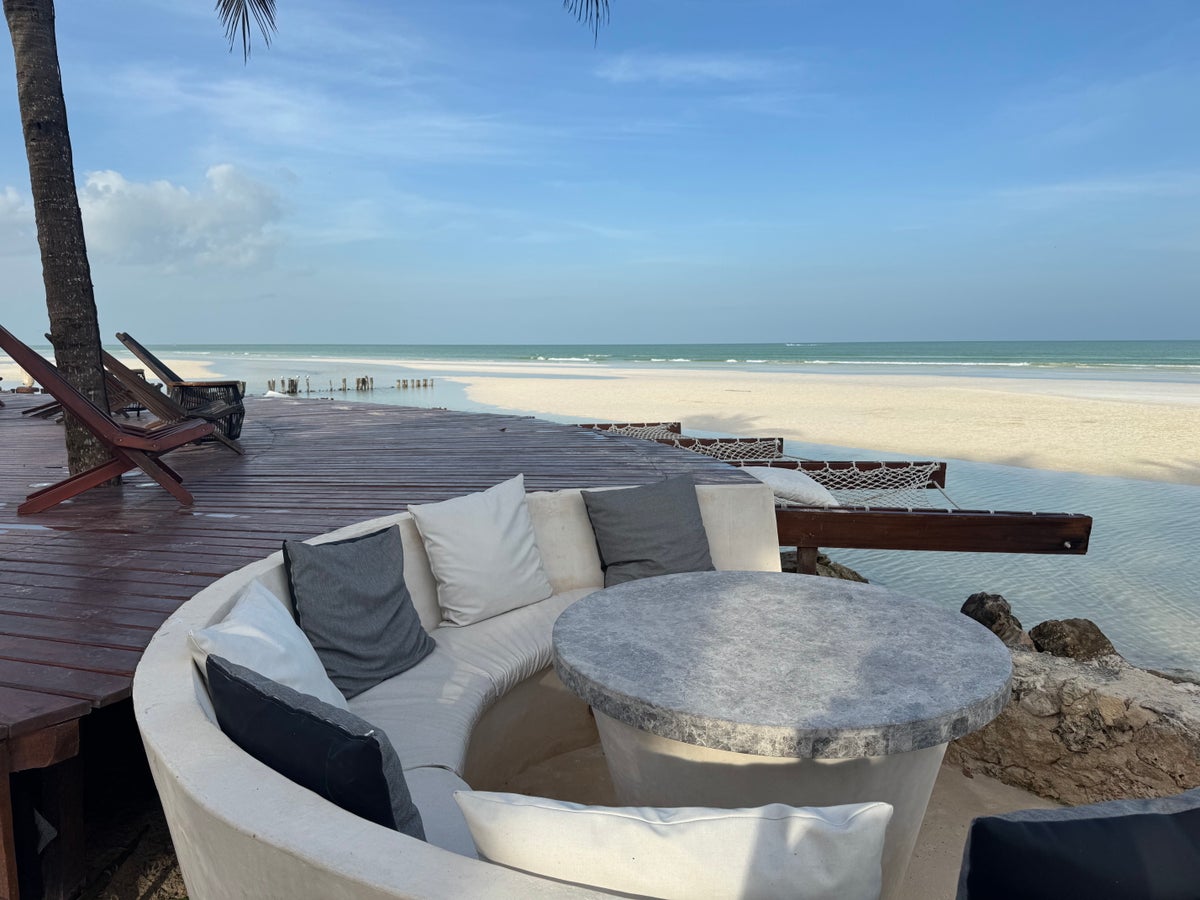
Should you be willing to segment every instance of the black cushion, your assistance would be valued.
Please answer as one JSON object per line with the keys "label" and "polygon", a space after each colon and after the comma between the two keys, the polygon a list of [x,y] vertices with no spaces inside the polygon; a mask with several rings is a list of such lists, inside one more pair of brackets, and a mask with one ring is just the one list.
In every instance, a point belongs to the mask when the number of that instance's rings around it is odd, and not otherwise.
{"label": "black cushion", "polygon": [[392,527],[348,540],[312,545],[291,541],[284,542],[284,556],[297,622],[308,637],[332,681],[348,699],[386,679],[407,670],[433,652],[435,644],[421,624],[403,577],[403,545],[398,527]]}
{"label": "black cushion", "polygon": [[710,570],[714,568],[693,481],[689,476],[674,476],[659,482],[628,489],[603,491],[584,491],[583,496],[604,569],[606,587],[646,577]]}
{"label": "black cushion", "polygon": [[220,729],[240,748],[279,773],[357,816],[425,841],[421,816],[411,799],[400,761],[386,735],[358,716],[283,685],[212,654],[205,661],[209,691]]}
{"label": "black cushion", "polygon": [[1197,900],[1200,896],[1200,788],[1174,797],[1113,802],[1063,809],[1033,810],[976,819],[969,832],[959,884],[958,900],[1064,900],[1075,897],[1091,900]]}

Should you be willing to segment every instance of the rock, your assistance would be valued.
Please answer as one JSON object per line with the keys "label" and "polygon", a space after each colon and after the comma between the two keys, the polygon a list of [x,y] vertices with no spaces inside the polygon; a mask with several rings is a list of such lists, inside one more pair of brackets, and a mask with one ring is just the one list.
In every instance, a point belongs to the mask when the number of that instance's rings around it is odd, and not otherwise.
{"label": "rock", "polygon": [[1013,698],[1000,716],[986,727],[949,745],[946,761],[1063,803],[1075,805],[1115,799],[1168,796],[1200,785],[1200,686],[1173,682],[1133,666],[1115,654],[1083,662],[1046,653],[1013,652]]}
{"label": "rock", "polygon": [[1019,620],[1013,613],[1009,603],[1002,595],[980,592],[971,595],[962,606],[961,612],[981,623],[995,634],[1010,648],[1034,651],[1034,643],[1029,634],[1025,632]]}
{"label": "rock", "polygon": [[[818,552],[816,569],[819,576],[838,578],[865,583],[869,583],[867,579],[852,569],[842,564],[832,561],[826,554]],[[796,572],[796,550],[785,550],[780,553],[782,569],[785,572]]]}
{"label": "rock", "polygon": [[1034,644],[1039,651],[1083,661],[1096,659],[1117,654],[1114,646],[1095,623],[1088,619],[1075,618],[1064,620],[1049,620],[1034,627],[1030,633]]}

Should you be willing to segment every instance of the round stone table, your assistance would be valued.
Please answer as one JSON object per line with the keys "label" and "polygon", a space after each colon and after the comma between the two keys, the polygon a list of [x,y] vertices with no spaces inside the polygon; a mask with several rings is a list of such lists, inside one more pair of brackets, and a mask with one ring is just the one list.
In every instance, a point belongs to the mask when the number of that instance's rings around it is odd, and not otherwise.
{"label": "round stone table", "polygon": [[619,801],[624,805],[746,807],[777,803],[808,807],[885,800],[895,808],[884,848],[882,898],[894,897],[899,890],[947,743],[990,722],[1008,702],[1011,662],[1007,649],[990,631],[964,615],[875,586],[815,576],[754,572],[705,572],[645,579],[596,592],[564,611],[554,627],[554,665],[563,683],[592,706]]}

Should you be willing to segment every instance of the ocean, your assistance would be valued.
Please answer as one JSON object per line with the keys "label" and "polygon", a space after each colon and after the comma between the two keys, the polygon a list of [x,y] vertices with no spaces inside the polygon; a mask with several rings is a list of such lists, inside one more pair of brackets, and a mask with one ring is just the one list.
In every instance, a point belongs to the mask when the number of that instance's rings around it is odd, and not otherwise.
{"label": "ocean", "polygon": [[731,366],[751,370],[786,366],[797,370],[866,372],[911,370],[923,374],[956,374],[1047,377],[1104,378],[1200,381],[1200,340],[1186,341],[1092,341],[829,343],[715,344],[642,344],[414,345],[392,344],[231,345],[213,346],[154,344],[159,356],[217,356],[258,361],[364,359],[391,361],[561,362],[621,366]]}
{"label": "ocean", "polygon": [[[1087,617],[1096,620],[1130,662],[1162,670],[1200,673],[1200,557],[1195,548],[1200,529],[1200,486],[1048,471],[949,459],[947,492],[961,508],[1085,513],[1094,517],[1092,541],[1086,556],[1061,556],[833,550],[832,555],[875,582],[957,608],[969,594],[982,590],[1005,595],[1027,628],[1049,618]],[[420,362],[534,363],[540,377],[555,377],[556,368],[570,366],[671,368],[724,367],[733,370],[779,370],[868,375],[879,373],[1012,378],[1043,378],[1200,384],[1200,341],[1133,341],[1125,342],[982,342],[605,345],[151,345],[161,357],[206,361],[221,376],[247,380],[250,393],[263,393],[269,379],[291,377],[325,397],[347,377],[352,389],[337,398],[508,413],[471,401],[462,385],[437,377],[432,387],[405,391],[392,389],[397,378],[428,376]],[[786,442],[787,453],[808,458],[877,459],[899,457],[869,449]],[[376,378],[375,391],[356,395],[352,382],[361,375]],[[686,432],[700,436],[717,436],[685,427]],[[561,416],[544,416],[559,421],[583,421]]]}

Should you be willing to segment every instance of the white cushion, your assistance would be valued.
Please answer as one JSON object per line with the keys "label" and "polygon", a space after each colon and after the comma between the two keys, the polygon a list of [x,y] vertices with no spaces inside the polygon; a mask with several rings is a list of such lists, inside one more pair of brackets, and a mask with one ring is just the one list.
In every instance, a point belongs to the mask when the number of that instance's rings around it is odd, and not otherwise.
{"label": "white cushion", "polygon": [[461,775],[471,734],[480,717],[498,695],[494,683],[482,668],[454,657],[440,647],[411,669],[390,678],[352,698],[349,710],[386,732],[405,770],[423,766],[441,766]]}
{"label": "white cushion", "polygon": [[195,662],[203,672],[208,655],[215,654],[273,680],[343,709],[349,709],[345,698],[329,678],[313,646],[280,600],[264,586],[255,581],[249,583],[224,619],[203,629],[188,632],[188,642]]}
{"label": "white cushion", "polygon": [[696,485],[696,493],[713,563],[718,571],[780,571],[781,566],[774,496],[768,486],[752,482],[742,484]]}
{"label": "white cushion", "polygon": [[883,842],[893,807],[883,802],[820,808],[798,808],[775,804],[752,809],[594,807],[512,794],[459,791],[454,796],[464,814],[481,858],[552,879],[630,894],[667,898],[788,898],[800,900],[877,900],[880,892]]}
{"label": "white cushion", "polygon": [[741,470],[770,486],[775,496],[781,499],[809,506],[824,507],[834,507],[840,505],[835,497],[823,486],[802,471],[798,470],[765,466],[745,466]]}
{"label": "white cushion", "polygon": [[439,646],[456,658],[475,665],[486,671],[496,687],[498,696],[505,694],[525,679],[548,667],[552,662],[553,626],[558,616],[575,601],[594,592],[597,588],[585,588],[553,595],[545,600],[466,627],[442,626],[431,634]]}
{"label": "white cushion", "polygon": [[543,566],[554,592],[558,593],[586,587],[603,588],[604,578],[595,537],[580,490],[562,490],[551,492],[535,492],[527,495],[527,501]]}
{"label": "white cushion", "polygon": [[469,785],[461,778],[448,770],[436,767],[421,767],[405,771],[404,775],[412,800],[420,812],[427,842],[433,845],[467,857],[476,858],[477,853],[464,817],[453,796],[456,791],[470,789]]}
{"label": "white cushion", "polygon": [[549,597],[553,591],[544,571],[525,497],[523,474],[483,491],[434,504],[410,506],[409,510],[419,529],[437,585],[438,602],[445,621],[458,625],[467,625]]}

